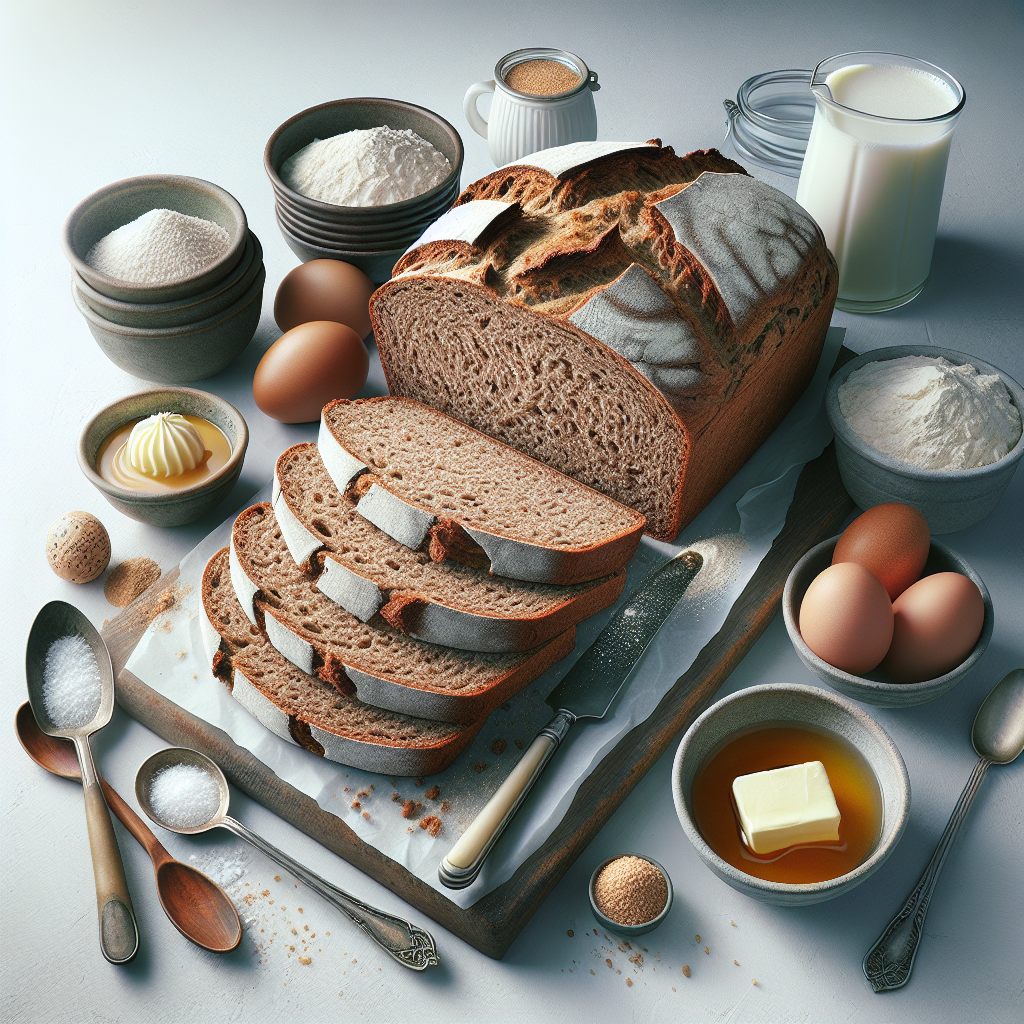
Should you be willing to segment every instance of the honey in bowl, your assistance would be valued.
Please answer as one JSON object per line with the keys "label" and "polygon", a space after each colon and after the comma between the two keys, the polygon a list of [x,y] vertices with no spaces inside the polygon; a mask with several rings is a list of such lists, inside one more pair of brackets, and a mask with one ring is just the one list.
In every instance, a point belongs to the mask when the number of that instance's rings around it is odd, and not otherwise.
{"label": "honey in bowl", "polygon": [[231,456],[231,445],[224,433],[214,424],[200,416],[184,415],[184,419],[197,431],[204,447],[203,456],[193,468],[167,475],[152,475],[141,471],[132,465],[128,452],[128,442],[133,429],[140,420],[129,421],[111,433],[101,445],[97,459],[96,468],[100,476],[109,483],[145,493],[166,493],[202,483],[225,465]]}
{"label": "honey in bowl", "polygon": [[[719,857],[743,872],[773,882],[804,884],[837,878],[855,868],[873,852],[881,832],[882,804],[878,783],[866,759],[848,741],[832,733],[788,723],[760,726],[734,736],[709,756],[697,772],[691,788],[692,816],[703,838]],[[819,760],[823,764],[840,813],[838,842],[809,843],[759,856],[747,849],[733,804],[732,785],[736,777]]]}

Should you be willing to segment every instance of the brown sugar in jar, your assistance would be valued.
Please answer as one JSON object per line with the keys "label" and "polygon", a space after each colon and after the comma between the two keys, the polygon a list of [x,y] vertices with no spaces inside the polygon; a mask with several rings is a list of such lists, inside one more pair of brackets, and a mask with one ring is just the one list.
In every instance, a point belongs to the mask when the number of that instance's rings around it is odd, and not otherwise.
{"label": "brown sugar in jar", "polygon": [[659,867],[646,859],[633,855],[625,855],[606,864],[596,876],[593,887],[593,899],[598,910],[608,919],[622,925],[632,927],[646,924],[660,915],[665,908],[669,895],[666,879]]}
{"label": "brown sugar in jar", "polygon": [[543,59],[535,59],[516,64],[504,75],[504,81],[512,89],[518,92],[531,95],[555,95],[575,89],[581,82],[580,74],[566,65],[558,61]]}

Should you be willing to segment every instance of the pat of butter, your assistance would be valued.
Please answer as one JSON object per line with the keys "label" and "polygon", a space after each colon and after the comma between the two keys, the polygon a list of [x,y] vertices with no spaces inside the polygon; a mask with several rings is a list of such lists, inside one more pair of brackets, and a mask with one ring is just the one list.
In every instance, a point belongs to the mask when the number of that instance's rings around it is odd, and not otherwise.
{"label": "pat of butter", "polygon": [[732,791],[747,846],[756,854],[766,854],[797,844],[837,840],[840,815],[823,763],[815,761],[736,777],[733,782]]}

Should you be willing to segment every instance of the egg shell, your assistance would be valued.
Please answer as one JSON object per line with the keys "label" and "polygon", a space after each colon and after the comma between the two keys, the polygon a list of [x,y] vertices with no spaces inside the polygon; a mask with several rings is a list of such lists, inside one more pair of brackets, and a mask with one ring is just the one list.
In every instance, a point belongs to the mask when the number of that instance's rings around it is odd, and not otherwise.
{"label": "egg shell", "polygon": [[279,328],[286,332],[303,323],[324,320],[341,323],[351,328],[363,339],[370,333],[369,299],[374,290],[372,282],[361,270],[349,264],[334,259],[318,259],[300,265],[287,274],[279,286],[275,298],[274,315]]}
{"label": "egg shell", "polygon": [[367,348],[353,329],[333,321],[312,321],[298,326],[285,333],[269,348],[260,361],[253,378],[253,397],[258,407],[269,416],[282,422],[299,423],[317,420],[324,405],[333,399],[354,397],[366,382],[369,364]]}
{"label": "egg shell", "polygon": [[870,571],[857,563],[845,562],[828,567],[813,580],[804,595],[799,612],[799,630],[804,641],[813,653],[832,666],[854,674],[862,674],[872,670],[881,662],[890,646],[893,630],[893,616],[892,605],[883,585]]}
{"label": "egg shell", "polygon": [[980,637],[984,621],[984,602],[978,587],[966,576],[953,572],[942,572],[925,577],[907,589],[893,604],[894,628],[891,646],[882,664],[882,671],[895,682],[911,683],[934,679],[954,669],[967,658]]}
{"label": "egg shell", "polygon": [[930,539],[928,523],[922,513],[910,506],[899,503],[885,503],[867,510],[850,524],[839,539],[833,554],[832,563],[852,562],[862,565],[874,574],[883,584],[892,601],[921,577],[930,550]]}

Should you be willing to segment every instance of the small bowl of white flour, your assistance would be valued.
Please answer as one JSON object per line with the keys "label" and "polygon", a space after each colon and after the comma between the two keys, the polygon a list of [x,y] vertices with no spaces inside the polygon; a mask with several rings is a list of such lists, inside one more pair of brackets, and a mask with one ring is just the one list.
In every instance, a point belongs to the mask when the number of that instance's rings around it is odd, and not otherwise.
{"label": "small bowl of white flour", "polygon": [[935,535],[963,531],[988,516],[998,504],[1024,452],[1022,429],[1024,390],[1011,376],[976,356],[940,347],[899,346],[869,351],[845,364],[831,379],[826,394],[826,410],[835,434],[837,458],[844,487],[863,510],[887,502],[903,502],[921,510]]}

